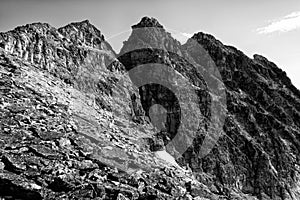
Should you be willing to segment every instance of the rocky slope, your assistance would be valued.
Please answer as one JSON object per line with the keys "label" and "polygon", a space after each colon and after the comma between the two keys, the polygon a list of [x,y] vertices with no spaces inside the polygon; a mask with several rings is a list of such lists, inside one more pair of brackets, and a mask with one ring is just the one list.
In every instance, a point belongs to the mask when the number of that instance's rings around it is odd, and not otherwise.
{"label": "rocky slope", "polygon": [[[262,56],[256,55],[251,59],[233,47],[226,46],[212,36],[202,33],[197,33],[183,45],[174,39],[156,19],[145,17],[136,25],[132,26],[133,32],[117,56],[99,30],[87,21],[72,23],[64,27],[57,29],[47,24],[37,23],[19,27],[6,33],[0,33],[0,198],[10,199],[195,199],[299,199],[299,173],[300,93],[282,70]],[[149,63],[167,66],[175,72],[170,74],[155,65],[142,71],[137,67]],[[184,98],[180,98],[163,85],[175,78],[176,89]],[[203,156],[203,147],[209,147],[206,138],[212,138],[214,149]],[[140,83],[150,77],[161,84],[150,84],[140,87]],[[165,159],[170,154],[178,161],[169,162]],[[181,100],[185,101],[193,99],[187,104],[180,104]],[[215,131],[221,125],[222,134]],[[220,114],[218,119],[211,119],[216,114]]]}

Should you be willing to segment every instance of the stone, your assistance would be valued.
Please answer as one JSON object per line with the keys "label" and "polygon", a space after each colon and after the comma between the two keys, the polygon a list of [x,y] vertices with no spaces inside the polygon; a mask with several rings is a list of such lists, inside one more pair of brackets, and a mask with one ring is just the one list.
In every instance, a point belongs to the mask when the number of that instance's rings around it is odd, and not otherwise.
{"label": "stone", "polygon": [[3,170],[5,168],[5,164],[2,162],[0,162],[0,170]]}

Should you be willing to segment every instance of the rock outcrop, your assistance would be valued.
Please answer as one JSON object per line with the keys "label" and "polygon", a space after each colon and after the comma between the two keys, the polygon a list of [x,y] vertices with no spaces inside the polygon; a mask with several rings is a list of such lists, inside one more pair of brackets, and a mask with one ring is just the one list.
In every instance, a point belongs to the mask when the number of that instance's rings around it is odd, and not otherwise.
{"label": "rock outcrop", "polygon": [[212,174],[212,183],[220,185],[224,192],[235,188],[247,194],[251,194],[261,199],[298,199],[299,195],[298,188],[299,184],[298,180],[299,140],[298,136],[299,132],[299,108],[300,92],[292,84],[286,73],[262,56],[254,55],[254,59],[250,59],[240,51],[233,47],[224,45],[212,36],[202,33],[198,33],[191,37],[204,47],[215,62],[222,76],[223,81],[226,86],[227,105],[228,113],[224,126],[225,136],[220,139],[217,146],[212,154],[201,160],[194,159],[190,159],[191,153],[187,152],[186,155],[191,166],[201,166],[200,171],[206,174]]}
{"label": "rock outcrop", "polygon": [[[64,27],[57,29],[48,24],[36,23],[22,26],[5,33],[0,33],[0,198],[11,199],[212,199],[299,199],[300,105],[300,92],[292,84],[286,73],[262,56],[256,54],[252,60],[234,47],[224,45],[212,36],[204,33],[197,33],[183,45],[174,39],[156,19],[145,17],[136,25],[132,26],[133,31],[118,56],[99,30],[87,21],[72,23]],[[201,148],[207,136],[213,137],[215,133],[209,129],[210,123],[223,124],[210,118],[215,114],[212,110],[212,104],[214,109],[222,111],[225,115],[221,134],[213,149],[204,156]],[[174,79],[174,74],[180,78],[175,80],[176,86],[184,98],[191,99],[197,97],[196,101],[183,105],[171,89],[159,84],[148,84],[140,87],[139,81],[148,77],[157,77],[156,81],[165,76],[167,81]],[[169,76],[156,65],[136,78],[130,72],[139,66],[149,63],[163,65],[175,72]],[[180,127],[187,131],[180,137],[183,147],[186,143],[191,144],[183,153],[178,145],[172,148],[165,148],[178,134]],[[192,128],[183,122],[197,125],[197,129]],[[192,51],[197,45],[202,46],[200,51]],[[199,110],[197,116],[191,112],[187,114],[186,110],[190,111]],[[217,72],[213,71],[211,59]],[[217,86],[211,90],[211,85]]]}

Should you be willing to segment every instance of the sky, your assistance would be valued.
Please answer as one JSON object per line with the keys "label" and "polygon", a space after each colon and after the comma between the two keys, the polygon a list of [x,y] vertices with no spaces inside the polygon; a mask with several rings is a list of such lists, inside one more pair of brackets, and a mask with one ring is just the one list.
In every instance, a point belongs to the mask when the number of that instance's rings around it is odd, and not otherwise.
{"label": "sky", "polygon": [[187,36],[200,31],[208,33],[213,35],[225,44],[235,46],[251,58],[255,54],[260,54],[272,61],[285,71],[292,81],[295,86],[300,90],[300,71],[298,59],[300,56],[300,0],[291,0],[285,1],[279,0],[209,0],[136,0],[24,0],[0,0],[0,32],[4,32],[12,29],[20,25],[35,22],[46,22],[55,27],[60,27],[72,22],[88,19],[102,32],[115,49],[119,49],[122,45],[122,42],[127,38],[131,31],[130,26],[140,21],[143,16],[155,17],[168,31],[176,33],[179,32]]}

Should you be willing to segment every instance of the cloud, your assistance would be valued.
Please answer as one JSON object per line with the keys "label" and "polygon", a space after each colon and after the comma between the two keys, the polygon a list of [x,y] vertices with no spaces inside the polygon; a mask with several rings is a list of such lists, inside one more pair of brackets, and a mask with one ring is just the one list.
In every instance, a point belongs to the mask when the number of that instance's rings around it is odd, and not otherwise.
{"label": "cloud", "polygon": [[287,15],[280,19],[272,22],[268,25],[264,27],[260,28],[256,30],[259,34],[268,34],[276,32],[288,32],[300,28],[300,11],[296,12],[294,12],[288,15]]}
{"label": "cloud", "polygon": [[190,33],[178,32],[171,32],[172,36],[182,44],[186,42],[189,38],[190,38],[195,34]]}
{"label": "cloud", "polygon": [[189,33],[181,33],[182,35],[186,37],[190,38],[195,34]]}

